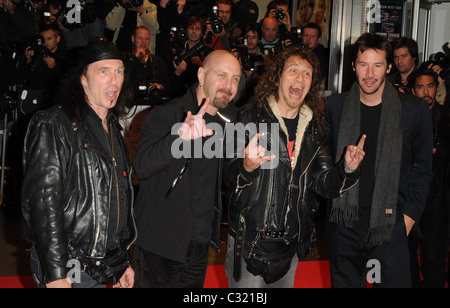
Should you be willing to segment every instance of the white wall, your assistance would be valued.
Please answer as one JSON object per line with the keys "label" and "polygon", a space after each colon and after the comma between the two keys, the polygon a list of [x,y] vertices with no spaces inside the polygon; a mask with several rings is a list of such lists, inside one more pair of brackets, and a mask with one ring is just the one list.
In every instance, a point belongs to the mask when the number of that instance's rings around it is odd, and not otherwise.
{"label": "white wall", "polygon": [[432,6],[431,14],[431,18],[429,38],[429,42],[428,55],[438,52],[442,51],[442,47],[446,42],[450,42],[450,3],[443,3],[439,5],[437,4]]}
{"label": "white wall", "polygon": [[267,5],[272,1],[270,0],[252,0],[258,5],[259,9],[259,15],[258,22],[263,18],[266,12]]}

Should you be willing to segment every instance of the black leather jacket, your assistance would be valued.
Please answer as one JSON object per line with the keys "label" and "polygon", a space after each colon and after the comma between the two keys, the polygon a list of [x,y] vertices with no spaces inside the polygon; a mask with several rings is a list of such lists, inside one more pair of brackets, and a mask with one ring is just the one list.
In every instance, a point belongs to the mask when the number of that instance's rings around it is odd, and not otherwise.
{"label": "black leather jacket", "polygon": [[[23,215],[32,233],[32,239],[40,256],[42,266],[47,283],[67,277],[67,263],[76,252],[95,259],[105,258],[110,210],[109,201],[113,187],[114,166],[110,155],[86,126],[72,122],[59,105],[48,110],[37,113],[31,120],[25,140],[24,153],[24,166],[25,174],[22,190],[22,207]],[[120,147],[124,156],[128,181],[127,205],[128,213],[127,230],[126,234],[120,234],[120,245],[127,250],[136,239],[136,231],[133,205],[133,192],[131,182],[131,166],[123,138],[120,138]],[[112,119],[114,134],[120,134],[117,121]]]}
{"label": "black leather jacket", "polygon": [[[328,141],[327,134],[319,129],[317,121],[310,114],[311,119],[302,130],[304,135],[299,134],[300,124],[297,130],[297,148],[299,140],[303,139],[294,170],[292,168],[287,148],[287,134],[280,124],[279,135],[279,162],[277,167],[273,169],[259,169],[252,173],[247,173],[243,167],[243,160],[238,158],[229,161],[225,169],[225,182],[229,189],[229,227],[230,233],[236,240],[235,255],[240,257],[242,248],[248,247],[249,243],[255,243],[264,233],[278,237],[283,237],[285,241],[298,243],[297,251],[300,258],[306,256],[310,248],[315,242],[315,230],[313,222],[313,215],[318,208],[316,192],[325,198],[332,198],[339,197],[342,192],[352,187],[357,181],[357,175],[352,175],[355,179],[346,176],[342,162],[335,164]],[[280,123],[281,115],[276,116],[271,107],[266,103],[262,108],[248,107],[241,114],[243,124],[254,123]],[[269,146],[273,137],[269,129],[267,138]],[[297,222],[293,223],[292,213],[296,213]]]}

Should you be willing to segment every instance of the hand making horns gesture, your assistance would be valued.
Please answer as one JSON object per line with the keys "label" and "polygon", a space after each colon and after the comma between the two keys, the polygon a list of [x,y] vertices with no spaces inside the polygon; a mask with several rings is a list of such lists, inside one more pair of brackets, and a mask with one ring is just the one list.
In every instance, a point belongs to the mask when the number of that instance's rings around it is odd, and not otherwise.
{"label": "hand making horns gesture", "polygon": [[261,134],[257,133],[249,143],[245,150],[244,167],[248,172],[252,172],[257,169],[263,164],[272,160],[276,158],[276,155],[265,156],[266,149],[260,145],[257,144]]}

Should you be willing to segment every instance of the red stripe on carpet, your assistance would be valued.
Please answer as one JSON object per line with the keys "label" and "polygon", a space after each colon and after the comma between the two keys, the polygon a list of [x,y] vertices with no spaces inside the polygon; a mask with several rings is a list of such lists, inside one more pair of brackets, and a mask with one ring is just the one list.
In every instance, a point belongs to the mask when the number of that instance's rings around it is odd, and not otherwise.
{"label": "red stripe on carpet", "polygon": [[0,277],[0,287],[1,289],[6,288],[36,288],[36,286],[33,280],[32,276],[12,276],[10,277]]}
{"label": "red stripe on carpet", "polygon": [[[308,261],[306,262],[299,262],[299,265],[297,269],[296,278],[294,288],[329,288],[331,287],[328,261]],[[208,268],[204,288],[228,288],[228,279],[227,279],[224,266],[220,265],[221,266],[208,266]],[[0,277],[0,288],[34,288],[36,287],[31,276],[14,276],[10,277]]]}
{"label": "red stripe on carpet", "polygon": [[[299,262],[296,274],[294,288],[331,288],[329,261],[306,261],[304,262]],[[220,265],[221,266],[208,266],[204,288],[228,288],[228,279],[227,279],[224,266]],[[36,288],[32,276],[13,276],[11,277],[0,277],[0,289],[7,288]]]}

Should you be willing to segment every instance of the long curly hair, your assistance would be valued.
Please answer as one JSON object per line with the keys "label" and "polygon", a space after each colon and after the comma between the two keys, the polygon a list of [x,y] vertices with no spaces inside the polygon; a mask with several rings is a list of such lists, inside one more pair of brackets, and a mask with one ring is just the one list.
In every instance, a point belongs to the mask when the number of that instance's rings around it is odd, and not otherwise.
{"label": "long curly hair", "polygon": [[262,108],[263,104],[265,104],[268,97],[273,96],[278,102],[279,96],[278,92],[280,80],[286,64],[291,57],[298,57],[307,61],[313,68],[312,85],[303,103],[305,104],[313,111],[314,117],[320,126],[322,126],[325,118],[325,99],[322,97],[321,92],[322,77],[320,71],[320,65],[318,60],[314,53],[304,48],[298,47],[289,47],[281,52],[274,58],[273,62],[266,70],[255,90],[255,97],[258,108]]}

